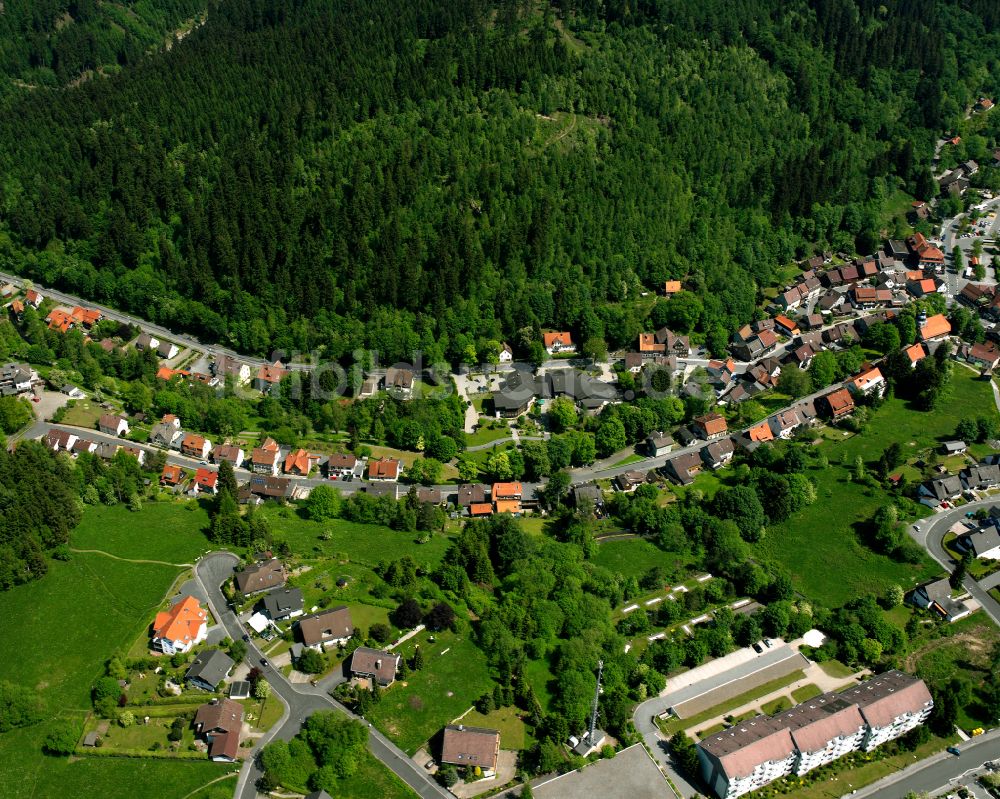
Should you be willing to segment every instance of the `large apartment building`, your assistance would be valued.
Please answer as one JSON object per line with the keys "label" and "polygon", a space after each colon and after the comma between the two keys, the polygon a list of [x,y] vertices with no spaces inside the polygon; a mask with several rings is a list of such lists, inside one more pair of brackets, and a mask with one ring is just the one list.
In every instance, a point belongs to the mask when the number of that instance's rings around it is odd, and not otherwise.
{"label": "large apartment building", "polygon": [[931,695],[923,681],[894,669],[840,693],[826,693],[774,716],[757,716],[706,738],[697,744],[703,778],[720,799],[733,799],[788,775],[802,775],[856,750],[869,751],[886,742],[902,736],[927,719],[933,706]]}

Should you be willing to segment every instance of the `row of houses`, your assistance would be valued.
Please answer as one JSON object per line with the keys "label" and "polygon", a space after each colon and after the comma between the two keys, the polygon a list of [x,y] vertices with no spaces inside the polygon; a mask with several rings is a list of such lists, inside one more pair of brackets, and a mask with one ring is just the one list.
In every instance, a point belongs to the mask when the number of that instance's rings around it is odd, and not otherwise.
{"label": "row of houses", "polygon": [[[992,457],[961,470],[957,475],[947,474],[922,482],[918,488],[918,500],[927,506],[936,509],[947,503],[957,499],[966,491],[985,491],[1000,487],[1000,465],[996,461],[996,457]],[[956,444],[964,446],[964,442],[950,442]]]}
{"label": "row of houses", "polygon": [[111,460],[120,451],[125,452],[136,458],[141,466],[145,461],[145,451],[138,447],[124,446],[109,442],[101,442],[93,441],[69,431],[53,428],[44,436],[45,445],[54,452],[64,452],[74,457],[84,453],[91,453],[106,460]]}
{"label": "row of houses", "polygon": [[732,799],[758,789],[778,779],[792,775],[801,776],[854,751],[869,752],[887,742],[898,738],[926,721],[934,707],[931,695],[924,681],[894,669],[841,692],[828,692],[773,716],[759,715],[705,738],[696,745],[702,776],[719,799]]}

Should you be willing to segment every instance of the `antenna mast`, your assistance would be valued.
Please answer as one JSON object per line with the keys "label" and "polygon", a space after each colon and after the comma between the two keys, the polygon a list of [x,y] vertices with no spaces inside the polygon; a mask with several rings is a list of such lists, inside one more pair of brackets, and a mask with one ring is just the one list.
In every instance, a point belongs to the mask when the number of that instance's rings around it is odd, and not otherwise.
{"label": "antenna mast", "polygon": [[597,682],[595,687],[595,691],[589,728],[587,736],[588,742],[593,746],[593,739],[596,726],[598,711],[598,706],[603,666],[603,660],[599,660],[598,665]]}

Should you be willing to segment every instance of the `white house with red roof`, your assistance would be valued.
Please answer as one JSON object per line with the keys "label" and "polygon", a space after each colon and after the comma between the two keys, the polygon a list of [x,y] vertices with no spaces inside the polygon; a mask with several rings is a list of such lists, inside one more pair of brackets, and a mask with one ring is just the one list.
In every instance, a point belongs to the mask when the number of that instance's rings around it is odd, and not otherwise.
{"label": "white house with red roof", "polygon": [[165,654],[174,654],[180,652],[186,652],[207,638],[207,612],[195,597],[186,595],[168,610],[156,614],[152,629],[152,648]]}

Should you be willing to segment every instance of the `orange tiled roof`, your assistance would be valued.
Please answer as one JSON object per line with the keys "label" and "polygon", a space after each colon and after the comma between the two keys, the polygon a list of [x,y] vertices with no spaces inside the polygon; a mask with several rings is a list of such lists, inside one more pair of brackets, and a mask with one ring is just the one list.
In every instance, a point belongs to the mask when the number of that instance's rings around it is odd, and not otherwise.
{"label": "orange tiled roof", "polygon": [[852,385],[863,392],[866,389],[872,384],[882,380],[883,376],[878,367],[874,367],[856,376],[852,381]]}
{"label": "orange tiled roof", "polygon": [[508,500],[495,500],[495,507],[496,513],[509,513],[513,514],[521,512],[521,501],[517,499],[512,499]]}
{"label": "orange tiled roof", "polygon": [[370,478],[398,478],[401,463],[398,459],[380,458],[378,459],[370,459],[368,463],[368,474]]}
{"label": "orange tiled roof", "polygon": [[186,595],[183,599],[167,611],[158,613],[153,623],[153,637],[174,641],[187,642],[194,641],[198,634],[200,627],[207,621],[207,614],[195,597]]}
{"label": "orange tiled roof", "polygon": [[205,468],[200,468],[196,470],[195,478],[195,482],[200,486],[205,488],[214,489],[218,480],[218,472]]}
{"label": "orange tiled roof", "polygon": [[493,499],[501,498],[520,497],[523,492],[523,485],[519,482],[501,482],[493,484],[491,494]]}
{"label": "orange tiled roof", "polygon": [[469,507],[469,512],[471,516],[483,516],[490,515],[494,512],[491,504],[487,502],[482,503],[471,503]]}
{"label": "orange tiled roof", "polygon": [[66,332],[74,325],[75,321],[71,315],[62,309],[53,309],[46,318],[49,329],[57,330],[62,333]]}
{"label": "orange tiled roof", "polygon": [[259,379],[272,384],[280,382],[283,377],[288,373],[277,361],[273,364],[266,364],[260,367],[257,377]]}
{"label": "orange tiled roof", "polygon": [[183,478],[183,472],[180,466],[167,464],[164,468],[161,474],[161,480],[173,485],[180,483]]}
{"label": "orange tiled roof", "polygon": [[544,347],[548,348],[557,343],[567,347],[573,345],[572,337],[569,332],[562,331],[560,332],[548,332],[543,334]]}
{"label": "orange tiled roof", "polygon": [[299,449],[289,453],[286,457],[284,464],[284,471],[289,472],[295,469],[302,474],[308,474],[310,467],[310,453],[303,449]]}
{"label": "orange tiled roof", "polygon": [[908,357],[913,365],[914,365],[925,357],[927,353],[922,343],[917,343],[905,349],[905,353]]}
{"label": "orange tiled roof", "polygon": [[942,314],[938,314],[928,318],[924,325],[920,329],[921,336],[925,341],[946,335],[951,332],[951,326],[946,317]]}
{"label": "orange tiled roof", "polygon": [[671,294],[679,292],[682,290],[681,282],[676,280],[672,281],[665,281],[665,294]]}
{"label": "orange tiled roof", "polygon": [[756,425],[748,430],[747,434],[751,441],[764,442],[773,440],[773,434],[768,423],[765,421]]}

